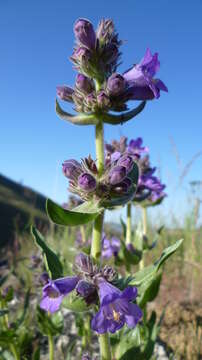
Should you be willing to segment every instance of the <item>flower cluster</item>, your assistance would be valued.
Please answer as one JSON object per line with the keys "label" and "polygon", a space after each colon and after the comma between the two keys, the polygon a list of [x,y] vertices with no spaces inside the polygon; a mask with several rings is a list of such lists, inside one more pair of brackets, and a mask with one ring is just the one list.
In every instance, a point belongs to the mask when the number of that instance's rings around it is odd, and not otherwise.
{"label": "flower cluster", "polygon": [[[57,86],[57,95],[62,100],[74,103],[76,111],[84,113],[96,112],[121,111],[127,110],[127,102],[130,100],[149,100],[160,97],[160,90],[167,91],[167,88],[162,81],[153,77],[161,66],[156,52],[153,56],[149,48],[146,52],[142,60],[127,71],[122,74],[116,72],[120,56],[119,46],[123,43],[119,40],[112,21],[108,19],[103,19],[95,32],[92,24],[87,19],[78,19],[74,26],[74,30],[76,41],[76,45],[71,59],[78,73],[76,77],[74,88],[67,86]],[[103,86],[97,87],[95,81]]]}
{"label": "flower cluster", "polygon": [[92,199],[99,202],[106,203],[111,201],[131,194],[131,196],[135,193],[135,188],[132,180],[134,163],[135,163],[133,157],[124,152],[118,159],[106,159],[104,173],[100,178],[98,175],[98,170],[95,161],[90,157],[83,159],[81,163],[73,159],[67,160],[63,163],[63,173],[69,180],[69,191],[80,196],[82,200],[87,201]]}
{"label": "flower cluster", "polygon": [[71,277],[65,277],[60,279],[54,280],[47,279],[44,287],[43,288],[43,296],[40,305],[41,308],[51,313],[58,311],[64,297],[74,290],[76,291],[77,295],[82,297],[88,305],[92,303],[96,303],[99,296],[100,309],[93,318],[91,324],[91,328],[100,334],[108,332],[114,333],[121,328],[126,323],[129,328],[134,328],[140,320],[142,316],[142,313],[139,307],[133,303],[137,295],[137,289],[133,286],[128,287],[122,291],[110,283],[115,279],[116,274],[112,268],[107,266],[100,268],[91,261],[90,257],[81,253],[75,258],[75,269],[76,275]]}
{"label": "flower cluster", "polygon": [[162,184],[159,178],[154,175],[157,167],[151,167],[148,154],[142,157],[143,153],[148,153],[149,149],[147,147],[143,146],[143,142],[142,138],[133,139],[128,142],[126,137],[121,137],[119,141],[114,140],[109,144],[105,144],[106,153],[105,155],[106,159],[119,159],[122,155],[122,153],[128,154],[131,157],[138,163],[140,172],[137,189],[134,198],[135,202],[142,202],[147,200],[146,204],[149,205],[156,204],[162,201],[166,195],[163,190],[167,187],[163,184]]}

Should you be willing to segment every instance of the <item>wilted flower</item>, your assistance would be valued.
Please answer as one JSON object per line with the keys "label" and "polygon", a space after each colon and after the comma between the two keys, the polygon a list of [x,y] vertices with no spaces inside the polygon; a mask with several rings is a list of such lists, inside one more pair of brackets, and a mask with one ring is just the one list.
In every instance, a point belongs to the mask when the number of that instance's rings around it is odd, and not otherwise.
{"label": "wilted flower", "polygon": [[154,98],[160,98],[160,89],[167,92],[168,90],[164,83],[161,80],[153,78],[156,73],[160,67],[160,63],[158,59],[158,52],[152,55],[149,47],[146,52],[144,57],[139,64],[135,65],[130,69],[123,74],[124,78],[128,84],[128,88],[127,93],[128,99],[132,100],[150,100]]}
{"label": "wilted flower", "polygon": [[98,283],[100,303],[100,309],[97,313],[92,320],[91,324],[91,328],[100,334],[108,332],[114,333],[115,332],[123,327],[125,322],[129,328],[134,328],[140,320],[142,316],[142,311],[137,305],[131,302],[137,297],[137,288],[133,286],[127,287],[124,291],[120,291],[119,289],[102,279],[100,279]]}
{"label": "wilted flower", "polygon": [[79,276],[74,276],[72,277],[66,277],[55,280],[49,280],[47,284],[43,287],[43,294],[42,299],[40,303],[40,306],[42,309],[51,313],[58,311],[64,296],[66,296],[73,290],[74,290],[79,280]]}

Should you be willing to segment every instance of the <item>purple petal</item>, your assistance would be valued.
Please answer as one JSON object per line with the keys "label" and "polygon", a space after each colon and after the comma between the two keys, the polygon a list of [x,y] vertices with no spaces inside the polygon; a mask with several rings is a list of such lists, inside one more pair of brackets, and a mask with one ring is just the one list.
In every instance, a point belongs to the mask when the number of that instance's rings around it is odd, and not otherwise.
{"label": "purple petal", "polygon": [[108,328],[108,321],[105,317],[103,313],[103,309],[100,309],[93,318],[91,322],[91,328],[95,331],[96,331],[100,334],[106,333]]}
{"label": "purple petal", "polygon": [[99,294],[101,305],[106,305],[113,301],[121,295],[121,291],[117,288],[104,280],[101,280],[98,285],[99,287]]}
{"label": "purple petal", "polygon": [[142,317],[142,312],[138,305],[130,303],[129,305],[129,309],[130,315],[125,315],[125,320],[129,328],[134,328],[140,320]]}
{"label": "purple petal", "polygon": [[53,313],[57,311],[58,311],[62,301],[63,297],[63,295],[60,295],[60,296],[53,298],[52,298],[48,296],[44,296],[41,301],[40,304],[40,308],[48,312]]}
{"label": "purple petal", "polygon": [[137,288],[134,286],[130,286],[126,288],[125,288],[122,293],[121,298],[127,299],[127,301],[133,301],[137,296]]}
{"label": "purple petal", "polygon": [[76,286],[79,280],[79,278],[78,276],[75,276],[71,277],[66,277],[59,279],[55,280],[54,283],[58,289],[59,291],[62,295],[66,295],[73,290]]}

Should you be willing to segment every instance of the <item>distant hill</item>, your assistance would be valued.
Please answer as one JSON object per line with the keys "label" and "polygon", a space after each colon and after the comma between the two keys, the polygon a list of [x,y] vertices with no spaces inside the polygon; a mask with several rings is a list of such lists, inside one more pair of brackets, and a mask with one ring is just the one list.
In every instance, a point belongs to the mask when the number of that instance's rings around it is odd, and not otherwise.
{"label": "distant hill", "polygon": [[6,177],[0,174],[0,231],[0,247],[7,244],[12,243],[16,230],[21,231],[27,228],[29,224],[34,223],[39,227],[48,226],[48,219],[45,212],[45,206],[46,198],[42,195],[28,187],[22,185],[18,183],[13,181]]}

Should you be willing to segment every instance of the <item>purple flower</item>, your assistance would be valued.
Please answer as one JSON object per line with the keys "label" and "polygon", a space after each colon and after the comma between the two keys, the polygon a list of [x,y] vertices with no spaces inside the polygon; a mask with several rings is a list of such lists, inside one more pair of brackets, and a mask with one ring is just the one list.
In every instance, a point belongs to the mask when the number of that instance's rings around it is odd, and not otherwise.
{"label": "purple flower", "polygon": [[123,76],[126,81],[128,85],[127,96],[128,100],[149,100],[155,98],[160,98],[160,89],[167,92],[168,90],[164,83],[161,80],[153,78],[156,73],[160,67],[160,63],[158,59],[158,52],[152,55],[149,47],[146,52],[144,57],[139,64],[135,65],[130,69],[123,74]]}
{"label": "purple flower", "polygon": [[126,85],[126,82],[123,76],[119,74],[115,73],[108,78],[107,85],[107,89],[108,93],[112,96],[117,96],[123,93],[125,89]]}
{"label": "purple flower", "polygon": [[93,26],[90,21],[89,21],[85,19],[79,19],[75,22],[74,29],[75,37],[80,44],[83,45],[89,49],[95,49],[96,41],[96,35]]}
{"label": "purple flower", "polygon": [[134,163],[134,162],[131,156],[127,155],[124,155],[123,157],[122,155],[118,161],[118,165],[124,166],[126,169],[127,174],[132,170]]}
{"label": "purple flower", "polygon": [[140,137],[136,138],[138,139],[131,139],[127,148],[127,152],[129,152],[129,153],[137,156],[141,155],[141,153],[147,152],[149,151],[148,147],[144,147],[142,146],[143,142],[143,139]]}
{"label": "purple flower", "polygon": [[65,176],[70,179],[74,179],[76,176],[76,178],[80,175],[82,171],[80,163],[73,159],[69,159],[71,160],[66,160],[62,165],[62,169]]}
{"label": "purple flower", "polygon": [[82,74],[78,74],[76,78],[76,87],[80,90],[85,93],[90,93],[94,90],[94,86],[93,81],[89,78]]}
{"label": "purple flower", "polygon": [[56,90],[57,92],[57,96],[62,100],[70,102],[73,102],[72,95],[74,94],[74,90],[70,87],[63,85],[65,86],[57,86]]}
{"label": "purple flower", "polygon": [[128,287],[123,291],[121,291],[117,288],[102,279],[101,278],[98,284],[99,290],[100,305],[100,309],[97,313],[92,320],[91,324],[91,328],[95,331],[101,334],[108,332],[114,333],[123,327],[125,322],[129,328],[134,328],[140,320],[142,316],[142,312],[140,308],[135,304],[131,302],[136,298],[137,294],[137,288],[133,286]]}
{"label": "purple flower", "polygon": [[40,306],[42,309],[51,313],[58,311],[64,296],[66,296],[73,290],[74,290],[79,280],[79,277],[75,276],[71,277],[66,277],[55,280],[49,280],[48,284],[45,285],[43,289],[43,294],[42,299],[40,303]]}
{"label": "purple flower", "polygon": [[109,239],[107,238],[105,234],[104,235],[102,239],[102,257],[108,259],[112,257],[113,256],[117,256],[120,249],[121,244],[119,239],[117,237],[113,236]]}
{"label": "purple flower", "polygon": [[94,177],[90,174],[88,173],[84,173],[80,175],[78,179],[78,184],[82,190],[89,192],[94,191],[96,188],[96,181]]}
{"label": "purple flower", "polygon": [[113,167],[109,173],[109,182],[111,185],[115,185],[121,182],[126,177],[127,173],[126,168],[123,166],[116,166],[114,167]]}

